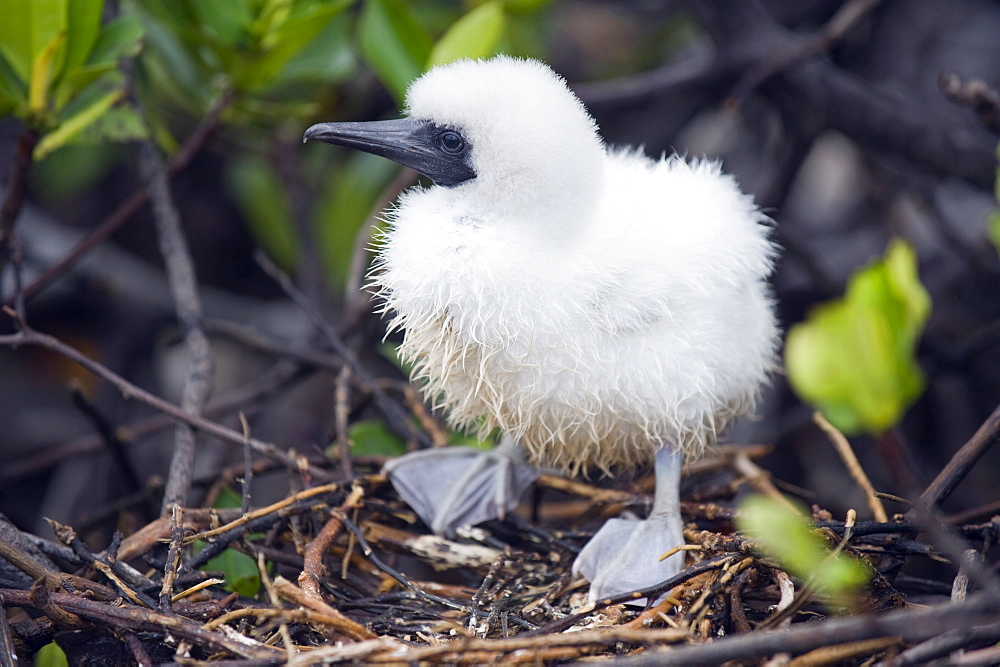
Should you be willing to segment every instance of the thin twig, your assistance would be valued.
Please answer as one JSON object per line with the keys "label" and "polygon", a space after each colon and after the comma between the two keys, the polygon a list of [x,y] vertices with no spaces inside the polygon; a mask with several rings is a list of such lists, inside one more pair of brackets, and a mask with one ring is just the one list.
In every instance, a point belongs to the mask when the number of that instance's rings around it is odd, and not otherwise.
{"label": "thin twig", "polygon": [[19,134],[15,143],[10,176],[7,191],[0,209],[0,276],[2,276],[8,255],[9,246],[14,233],[15,224],[24,202],[27,192],[28,179],[32,162],[32,153],[39,137],[37,133],[24,127]]}
{"label": "thin twig", "polygon": [[[17,322],[20,329],[18,333],[0,336],[0,346],[32,345],[52,350],[69,359],[117,387],[126,398],[135,398],[178,421],[183,422],[225,441],[242,446],[246,440],[242,434],[207,419],[186,412],[177,406],[129,382],[106,367],[83,354],[74,348],[51,336],[28,328],[13,310],[5,307],[5,312]],[[298,464],[293,457],[271,444],[252,439],[250,443],[254,450],[263,455],[279,461],[293,468]]]}
{"label": "thin twig", "polygon": [[[201,324],[202,310],[194,264],[180,221],[180,217],[172,197],[165,165],[151,141],[146,140],[139,143],[138,158],[152,205],[160,252],[164,260],[167,279],[177,316],[186,345],[192,356],[182,391],[181,409],[190,414],[200,417],[211,391],[214,364],[209,343]],[[165,516],[173,505],[185,505],[192,481],[196,455],[195,434],[191,426],[185,423],[178,423],[175,430],[174,449],[164,490],[161,512]]]}
{"label": "thin twig", "polygon": [[[24,289],[25,299],[30,299],[46,287],[80,259],[107,239],[142,208],[149,200],[149,195],[145,188],[141,188],[122,204],[93,231],[84,238],[61,260],[44,272]],[[167,165],[166,174],[168,178],[172,178],[185,169],[191,161],[204,147],[221,124],[223,112],[230,106],[235,98],[234,90],[225,90],[219,97],[199,124]]]}
{"label": "thin twig", "polygon": [[882,523],[888,523],[888,515],[880,499],[875,496],[875,489],[858,460],[847,438],[823,416],[821,412],[815,411],[812,416],[813,421],[825,432],[847,468],[850,475],[862,490],[875,520]]}
{"label": "thin twig", "polygon": [[920,501],[931,507],[941,504],[954,490],[988,449],[1000,439],[1000,403],[998,405],[969,441],[958,450],[936,477],[920,496]]}

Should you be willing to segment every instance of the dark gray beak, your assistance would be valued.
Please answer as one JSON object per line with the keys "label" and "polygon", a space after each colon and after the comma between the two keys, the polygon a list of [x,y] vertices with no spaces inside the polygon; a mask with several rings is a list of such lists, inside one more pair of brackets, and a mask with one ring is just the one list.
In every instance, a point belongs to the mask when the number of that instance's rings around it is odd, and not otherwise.
{"label": "dark gray beak", "polygon": [[428,121],[405,118],[397,120],[360,122],[321,123],[312,126],[304,133],[304,141],[313,140],[348,147],[384,157],[411,168],[440,185],[450,187],[474,178],[476,174],[471,165],[470,156],[471,147],[458,131],[450,128],[442,128]]}

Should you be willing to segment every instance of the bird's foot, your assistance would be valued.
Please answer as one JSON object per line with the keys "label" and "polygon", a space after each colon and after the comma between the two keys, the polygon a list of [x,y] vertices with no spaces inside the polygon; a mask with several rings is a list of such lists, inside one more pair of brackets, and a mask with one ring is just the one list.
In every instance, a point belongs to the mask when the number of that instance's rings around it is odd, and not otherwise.
{"label": "bird's foot", "polygon": [[520,449],[512,443],[504,441],[492,451],[484,451],[468,447],[450,447],[412,452],[387,463],[383,470],[401,497],[436,534],[453,537],[459,527],[503,517],[517,506],[523,493],[538,478],[538,471],[526,463]]}
{"label": "bird's foot", "polygon": [[[654,515],[645,520],[609,519],[585,546],[574,562],[573,572],[584,576],[592,583],[588,599],[592,602],[656,585],[679,573],[684,563],[684,553],[678,553],[661,562],[661,555],[685,543],[679,515]],[[644,597],[629,604],[645,604]]]}

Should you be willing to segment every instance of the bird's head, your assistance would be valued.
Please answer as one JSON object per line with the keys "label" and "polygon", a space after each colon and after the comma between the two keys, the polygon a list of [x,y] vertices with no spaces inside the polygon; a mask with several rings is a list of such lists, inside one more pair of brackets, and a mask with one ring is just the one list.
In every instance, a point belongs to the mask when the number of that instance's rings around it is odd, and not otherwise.
{"label": "bird's head", "polygon": [[500,56],[487,60],[463,60],[434,68],[412,83],[407,93],[406,119],[357,123],[321,123],[308,128],[305,138],[346,146],[379,155],[413,168],[440,186],[450,188],[476,202],[476,206],[504,215],[517,215],[526,210],[549,211],[551,215],[577,216],[579,211],[591,205],[601,182],[604,146],[593,120],[562,78],[541,62]]}

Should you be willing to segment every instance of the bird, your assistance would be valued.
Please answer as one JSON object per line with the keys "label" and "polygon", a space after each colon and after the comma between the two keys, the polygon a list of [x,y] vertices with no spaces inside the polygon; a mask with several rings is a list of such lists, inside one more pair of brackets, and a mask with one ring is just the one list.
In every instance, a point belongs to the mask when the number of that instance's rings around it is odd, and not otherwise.
{"label": "bird", "polygon": [[665,155],[652,159],[636,148],[607,146],[589,112],[562,77],[541,61],[500,55],[487,59],[464,59],[430,69],[408,86],[403,117],[391,120],[319,123],[308,128],[303,138],[368,152],[413,168],[432,183],[408,188],[385,214],[369,284],[388,319],[387,331],[402,331],[401,356],[412,365],[412,378],[453,428],[481,434],[501,433],[499,445],[489,454],[458,446],[418,451],[388,463],[385,471],[401,496],[436,533],[453,536],[462,526],[505,516],[542,468],[609,473],[654,464],[656,487],[647,519],[611,518],[582,549],[572,567],[589,581],[591,602],[657,585],[683,569],[683,554],[659,557],[684,542],[679,496],[681,464],[703,453],[731,420],[750,411],[775,367],[780,334],[768,281],[778,254],[769,219],[717,161]]}

